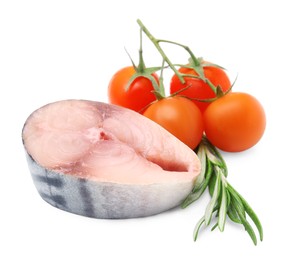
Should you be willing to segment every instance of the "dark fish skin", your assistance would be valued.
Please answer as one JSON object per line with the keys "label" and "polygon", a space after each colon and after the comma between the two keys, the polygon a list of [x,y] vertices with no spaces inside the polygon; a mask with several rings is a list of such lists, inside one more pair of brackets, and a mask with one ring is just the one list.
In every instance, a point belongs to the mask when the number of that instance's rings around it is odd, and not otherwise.
{"label": "dark fish skin", "polygon": [[[176,200],[172,198],[172,194],[167,194],[171,188],[168,184],[131,185],[127,184],[119,184],[107,182],[96,182],[74,176],[56,172],[46,169],[39,165],[26,151],[26,156],[33,181],[40,195],[45,201],[53,206],[65,211],[88,217],[104,219],[119,219],[145,217],[163,212],[176,206],[181,202],[178,195]],[[177,184],[172,185],[177,187]],[[178,188],[183,190],[183,187]],[[172,199],[167,199],[168,196]]]}

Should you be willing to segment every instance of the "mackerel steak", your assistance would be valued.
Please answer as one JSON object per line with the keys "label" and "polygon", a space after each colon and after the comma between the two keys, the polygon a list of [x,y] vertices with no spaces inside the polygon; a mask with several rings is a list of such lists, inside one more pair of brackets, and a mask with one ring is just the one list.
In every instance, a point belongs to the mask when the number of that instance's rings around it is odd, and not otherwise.
{"label": "mackerel steak", "polygon": [[195,181],[200,172],[200,162],[194,151],[180,141],[159,125],[134,111],[124,108],[100,102],[83,100],[63,100],[48,104],[34,111],[25,122],[22,133],[22,137],[29,168],[35,185],[42,198],[51,205],[63,210],[80,215],[97,218],[132,218],[149,216],[163,212],[179,205],[191,191]]}

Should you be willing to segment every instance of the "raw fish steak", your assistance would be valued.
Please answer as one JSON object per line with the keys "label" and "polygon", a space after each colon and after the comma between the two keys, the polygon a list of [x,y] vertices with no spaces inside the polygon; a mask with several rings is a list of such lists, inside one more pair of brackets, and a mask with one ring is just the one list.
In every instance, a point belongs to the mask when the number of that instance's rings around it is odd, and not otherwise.
{"label": "raw fish steak", "polygon": [[50,204],[60,209],[77,214],[97,218],[126,218],[143,217],[163,212],[180,204],[190,192],[196,178],[200,172],[200,161],[193,151],[156,123],[133,111],[120,107],[99,102],[80,100],[64,100],[45,105],[31,114],[24,125],[22,137],[30,171],[35,185],[42,198]]}

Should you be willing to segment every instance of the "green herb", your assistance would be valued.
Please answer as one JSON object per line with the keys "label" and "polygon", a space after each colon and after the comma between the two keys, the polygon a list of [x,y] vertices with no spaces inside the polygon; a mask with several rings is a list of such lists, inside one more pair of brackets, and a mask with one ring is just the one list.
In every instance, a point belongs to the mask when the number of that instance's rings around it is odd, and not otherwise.
{"label": "green herb", "polygon": [[250,218],[256,227],[261,241],[263,240],[263,231],[262,226],[257,216],[254,211],[247,202],[228,182],[226,178],[227,176],[227,168],[226,164],[218,150],[208,141],[204,136],[197,150],[197,154],[201,162],[201,173],[196,181],[192,191],[184,201],[182,204],[183,209],[195,201],[200,198],[200,197],[208,186],[211,199],[207,206],[204,216],[199,220],[195,227],[193,236],[195,241],[197,240],[198,234],[203,224],[209,227],[214,215],[218,220],[211,230],[213,230],[217,227],[222,232],[225,226],[227,216],[234,222],[243,225],[255,245],[257,244],[257,238],[253,228],[247,218]]}

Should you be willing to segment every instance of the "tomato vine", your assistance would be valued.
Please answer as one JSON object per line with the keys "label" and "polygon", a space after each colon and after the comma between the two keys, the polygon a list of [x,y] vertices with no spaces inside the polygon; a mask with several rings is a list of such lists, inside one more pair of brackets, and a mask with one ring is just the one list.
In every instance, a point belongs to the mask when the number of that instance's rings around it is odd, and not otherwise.
{"label": "tomato vine", "polygon": [[[212,119],[207,121],[205,116],[209,116],[210,106],[217,107],[218,102],[225,97],[231,97],[229,93],[234,85],[237,79],[231,84],[225,72],[223,67],[203,60],[202,58],[197,58],[191,49],[186,45],[172,41],[161,39],[154,37],[141,21],[139,18],[137,22],[140,28],[139,63],[137,67],[129,55],[130,59],[135,72],[128,80],[124,91],[130,92],[130,88],[135,81],[140,78],[144,78],[150,81],[153,86],[145,88],[143,84],[141,94],[148,92],[155,95],[156,101],[149,98],[142,109],[144,115],[158,123],[190,147],[196,152],[201,162],[202,168],[201,172],[194,185],[192,191],[184,201],[180,207],[185,208],[200,198],[208,187],[211,198],[206,208],[204,216],[200,219],[194,229],[194,240],[196,241],[199,231],[203,224],[209,226],[215,214],[217,221],[212,230],[218,227],[219,231],[224,231],[227,217],[234,222],[243,225],[255,245],[257,244],[257,237],[248,219],[249,217],[256,227],[261,241],[263,240],[263,229],[259,219],[254,211],[243,197],[229,183],[227,177],[227,165],[210,137],[207,137],[208,129],[208,121],[214,122],[217,125],[216,121]],[[162,57],[162,66],[152,67],[147,68],[143,59],[142,38],[143,33],[148,37]],[[171,61],[159,43],[164,43],[178,46],[185,50],[189,56],[188,64],[176,64]],[[175,83],[176,85],[178,80],[180,85],[176,91],[172,91],[169,97],[165,97],[165,89],[163,81],[163,72],[165,68],[170,68],[174,74],[172,79],[178,79]],[[265,120],[263,110],[258,104],[252,107],[261,109],[257,114],[257,119],[261,119],[261,131],[256,137],[260,137],[263,133]],[[193,92],[208,92],[206,97],[202,95],[202,97],[192,96],[187,91],[191,90]],[[199,107],[196,102],[212,103],[207,108]],[[220,80],[211,78],[211,74],[214,71],[219,74]],[[246,107],[240,106],[237,111],[241,115]],[[249,136],[242,136],[246,138],[237,138],[245,142]],[[172,114],[165,116],[165,112],[172,110]],[[156,71],[161,71],[157,80]],[[250,128],[244,128],[245,132],[249,132]],[[226,117],[225,113],[220,113],[222,117]],[[234,126],[236,121],[228,125]],[[233,111],[228,109],[230,115]],[[179,128],[183,128],[182,134]],[[145,96],[138,96],[141,99]],[[219,111],[216,107],[214,110]]]}

